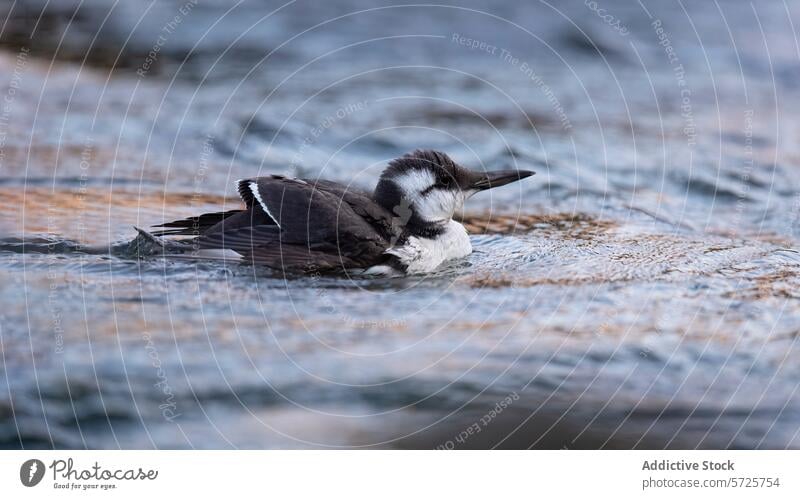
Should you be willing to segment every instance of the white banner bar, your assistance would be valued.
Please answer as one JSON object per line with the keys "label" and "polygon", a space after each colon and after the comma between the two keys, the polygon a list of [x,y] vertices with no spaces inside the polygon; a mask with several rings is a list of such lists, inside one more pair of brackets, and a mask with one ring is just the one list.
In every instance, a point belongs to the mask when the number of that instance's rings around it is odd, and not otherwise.
{"label": "white banner bar", "polygon": [[240,498],[240,494],[287,497],[409,498],[420,497],[496,497],[509,494],[539,497],[543,494],[583,494],[587,497],[612,494],[616,497],[726,497],[800,497],[800,453],[793,451],[556,451],[164,451],[0,451],[0,494],[6,498],[77,497],[141,498],[150,493],[162,498],[171,494],[195,493],[200,497],[221,494]]}

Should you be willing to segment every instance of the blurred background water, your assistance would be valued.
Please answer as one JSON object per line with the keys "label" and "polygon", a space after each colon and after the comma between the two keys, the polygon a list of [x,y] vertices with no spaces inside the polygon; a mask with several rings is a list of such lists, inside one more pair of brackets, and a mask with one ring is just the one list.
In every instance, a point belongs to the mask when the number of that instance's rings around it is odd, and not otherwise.
{"label": "blurred background water", "polygon": [[[7,0],[0,5],[0,392],[0,446],[15,448],[231,448],[357,447],[446,448],[783,448],[800,446],[798,257],[800,44],[796,35],[797,3],[584,0],[565,2],[458,2],[433,6],[359,0],[274,2],[266,0],[59,1]],[[472,199],[465,212],[476,252],[432,275],[400,279],[285,278],[235,263],[154,257],[137,260],[124,252],[134,230],[195,213],[238,207],[233,180],[268,173],[323,177],[370,190],[388,160],[416,148],[437,148],[471,168],[533,168],[537,177]]]}

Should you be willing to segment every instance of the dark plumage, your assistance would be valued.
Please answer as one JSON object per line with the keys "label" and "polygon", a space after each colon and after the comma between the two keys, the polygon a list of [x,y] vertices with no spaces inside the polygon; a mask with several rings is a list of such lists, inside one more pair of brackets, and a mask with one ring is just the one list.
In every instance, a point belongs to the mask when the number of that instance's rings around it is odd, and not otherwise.
{"label": "dark plumage", "polygon": [[[382,255],[392,239],[392,216],[366,194],[329,181],[293,179],[277,175],[240,180],[237,187],[247,209],[208,214],[164,224],[168,229],[153,234],[158,235],[193,235],[195,246],[200,249],[229,249],[239,253],[253,262],[275,268],[298,270],[328,270],[367,266],[383,260]],[[267,214],[251,189],[250,185],[254,185],[271,215]]]}

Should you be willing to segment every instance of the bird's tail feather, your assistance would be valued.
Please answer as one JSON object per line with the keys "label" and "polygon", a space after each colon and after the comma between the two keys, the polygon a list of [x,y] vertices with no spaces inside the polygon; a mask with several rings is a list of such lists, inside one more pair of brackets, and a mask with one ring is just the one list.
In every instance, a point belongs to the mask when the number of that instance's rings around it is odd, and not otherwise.
{"label": "bird's tail feather", "polygon": [[161,230],[153,231],[152,236],[159,236],[190,235],[196,236],[201,234],[210,228],[229,217],[243,211],[238,209],[221,212],[207,213],[197,216],[165,223],[153,226],[159,228],[166,228]]}

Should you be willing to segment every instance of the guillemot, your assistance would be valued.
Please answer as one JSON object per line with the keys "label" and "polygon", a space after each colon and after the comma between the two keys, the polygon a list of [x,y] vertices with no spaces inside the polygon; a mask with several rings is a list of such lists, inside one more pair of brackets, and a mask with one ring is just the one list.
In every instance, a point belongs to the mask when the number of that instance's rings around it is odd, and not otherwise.
{"label": "guillemot", "polygon": [[335,182],[317,179],[303,179],[272,175],[239,180],[236,188],[246,208],[200,215],[159,225],[160,229],[153,236],[193,236],[183,241],[198,250],[219,249],[232,250],[251,262],[286,271],[328,271],[358,269],[365,274],[413,274],[433,271],[445,261],[470,255],[472,248],[466,229],[452,218],[470,196],[480,191],[504,185],[534,175],[533,171],[511,170],[483,172],[471,171],[459,165],[443,152],[418,150],[391,161],[381,175],[372,195]]}

